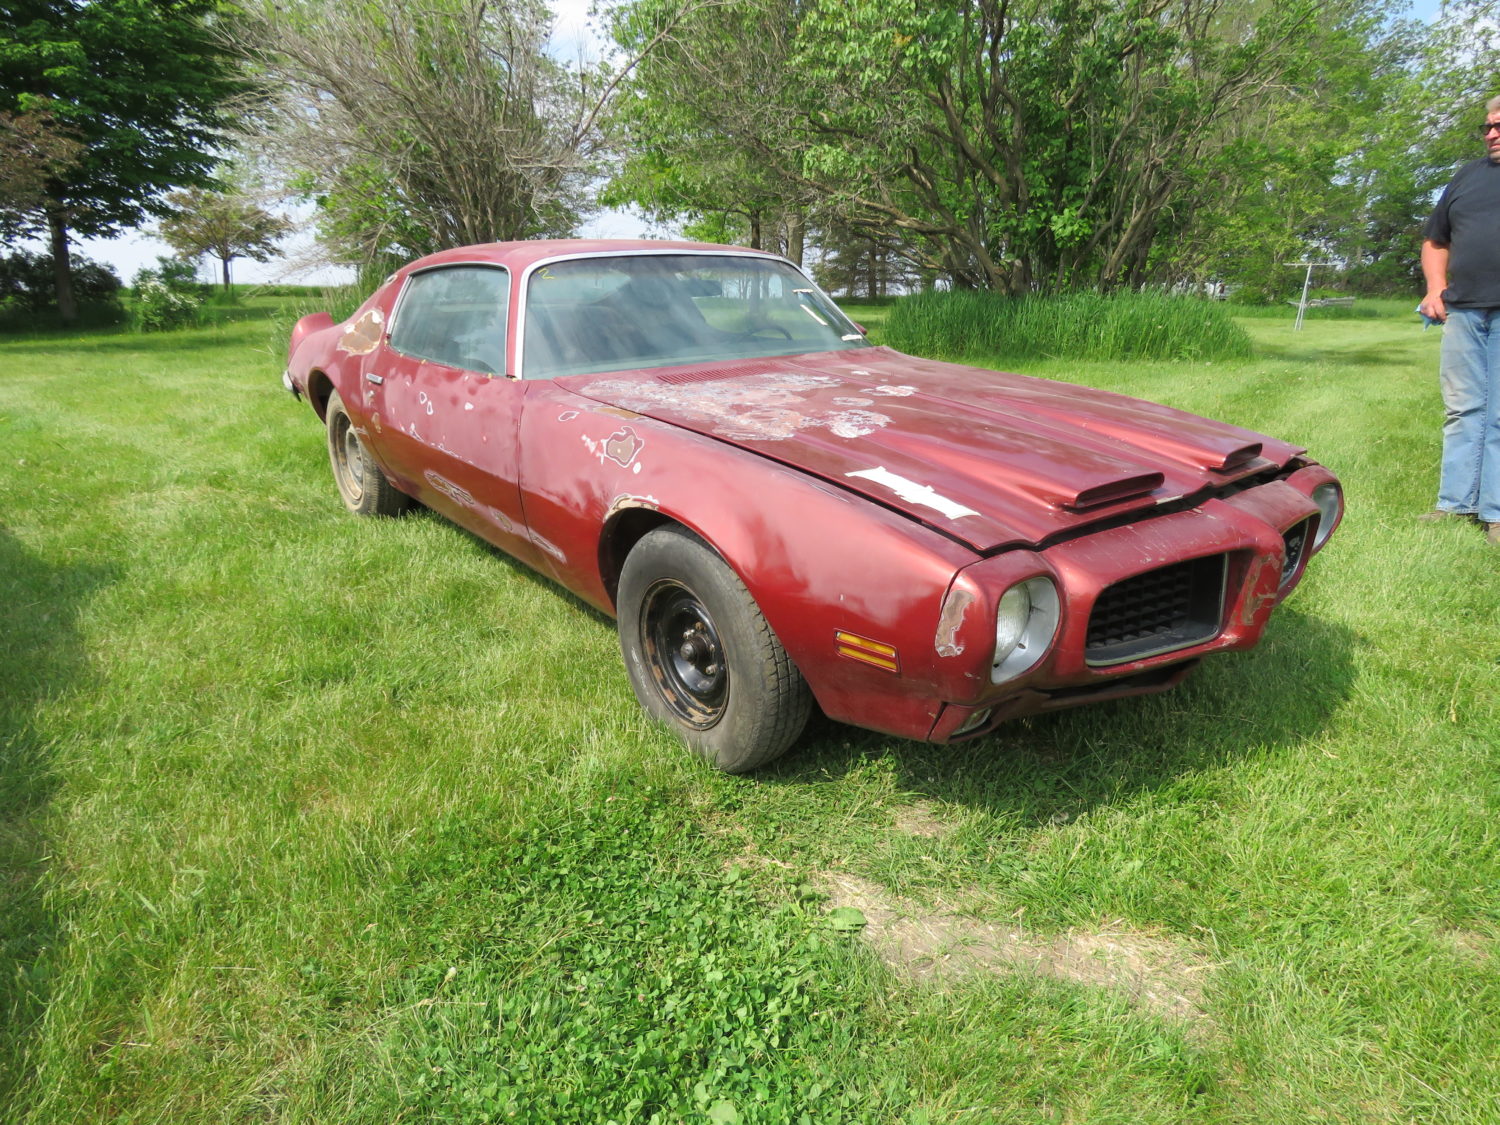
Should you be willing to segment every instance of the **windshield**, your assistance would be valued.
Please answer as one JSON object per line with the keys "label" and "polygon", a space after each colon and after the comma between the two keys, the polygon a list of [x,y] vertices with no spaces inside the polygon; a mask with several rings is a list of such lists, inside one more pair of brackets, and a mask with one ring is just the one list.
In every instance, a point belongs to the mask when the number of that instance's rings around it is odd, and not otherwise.
{"label": "windshield", "polygon": [[856,348],[869,346],[857,328],[803,276],[783,263],[745,256],[650,254],[567,260],[541,267],[530,275],[525,302],[523,370],[527,379]]}

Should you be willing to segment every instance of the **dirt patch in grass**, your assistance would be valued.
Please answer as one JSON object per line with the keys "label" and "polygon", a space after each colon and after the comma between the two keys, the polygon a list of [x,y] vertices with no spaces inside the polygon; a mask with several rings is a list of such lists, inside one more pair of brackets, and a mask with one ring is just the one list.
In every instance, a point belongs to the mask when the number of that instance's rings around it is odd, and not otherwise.
{"label": "dirt patch in grass", "polygon": [[825,875],[819,881],[831,908],[854,907],[868,920],[863,934],[889,965],[919,978],[949,979],[975,973],[1030,971],[1040,975],[1113,990],[1155,1014],[1204,1025],[1209,1022],[1202,1002],[1205,979],[1214,966],[1200,955],[1177,942],[1108,924],[1093,932],[1075,931],[1051,936],[1028,933],[1018,927],[985,922],[960,915],[942,903],[922,911],[897,901],[878,884],[849,875]]}
{"label": "dirt patch in grass", "polygon": [[1446,935],[1461,958],[1476,965],[1487,966],[1492,960],[1493,939],[1481,933],[1463,930],[1449,930]]}
{"label": "dirt patch in grass", "polygon": [[946,823],[939,817],[931,805],[926,802],[918,801],[911,805],[903,807],[896,812],[894,826],[897,830],[912,836],[932,838],[940,838],[953,832],[953,826]]}

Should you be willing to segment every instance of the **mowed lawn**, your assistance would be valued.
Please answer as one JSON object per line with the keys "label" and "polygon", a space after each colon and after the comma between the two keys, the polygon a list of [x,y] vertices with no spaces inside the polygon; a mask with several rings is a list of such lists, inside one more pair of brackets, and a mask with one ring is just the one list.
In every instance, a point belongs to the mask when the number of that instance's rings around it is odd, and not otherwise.
{"label": "mowed lawn", "polygon": [[1257,358],[1228,364],[1046,364],[1031,370],[1152,398],[1302,442],[1345,479],[1349,516],[1255,653],[1217,657],[1174,693],[1021,722],[976,743],[940,749],[817,722],[787,758],[748,778],[713,774],[643,718],[626,683],[611,622],[431,514],[362,522],[337,503],[316,418],[279,387],[285,325],[257,319],[181,333],[0,340],[0,1120],[8,1122],[1080,1122],[1476,1122],[1500,1121],[1500,556],[1474,527],[1416,525],[1431,501],[1438,454],[1437,337],[1404,316],[1291,324],[1247,319]]}

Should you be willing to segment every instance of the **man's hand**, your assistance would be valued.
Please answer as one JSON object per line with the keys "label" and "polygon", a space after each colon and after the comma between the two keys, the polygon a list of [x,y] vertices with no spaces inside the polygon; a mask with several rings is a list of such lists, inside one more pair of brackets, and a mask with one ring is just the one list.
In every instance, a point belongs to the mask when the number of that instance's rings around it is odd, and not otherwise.
{"label": "man's hand", "polygon": [[1449,259],[1449,249],[1447,245],[1424,239],[1421,251],[1421,266],[1427,286],[1427,291],[1418,308],[1419,313],[1432,320],[1442,323],[1446,321],[1447,315],[1445,302],[1442,295],[1447,285],[1447,270]]}

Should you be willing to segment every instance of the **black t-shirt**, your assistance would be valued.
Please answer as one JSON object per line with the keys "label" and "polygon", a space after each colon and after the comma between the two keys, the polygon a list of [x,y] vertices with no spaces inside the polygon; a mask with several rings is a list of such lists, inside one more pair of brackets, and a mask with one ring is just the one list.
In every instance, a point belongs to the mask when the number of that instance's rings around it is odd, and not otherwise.
{"label": "black t-shirt", "polygon": [[1424,238],[1449,247],[1448,286],[1443,295],[1446,305],[1463,308],[1500,308],[1500,164],[1493,163],[1486,157],[1463,166],[1444,191],[1424,230]]}

